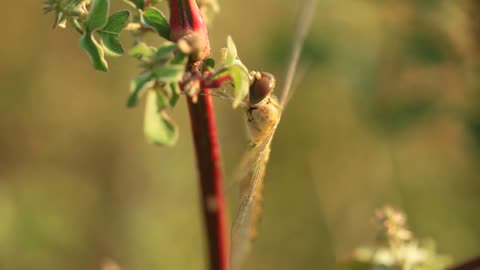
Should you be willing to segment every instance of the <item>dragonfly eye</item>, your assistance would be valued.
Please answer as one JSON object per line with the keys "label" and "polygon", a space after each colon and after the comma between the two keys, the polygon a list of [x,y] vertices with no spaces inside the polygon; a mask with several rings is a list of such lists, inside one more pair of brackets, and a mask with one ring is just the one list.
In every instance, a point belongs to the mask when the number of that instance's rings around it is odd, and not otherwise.
{"label": "dragonfly eye", "polygon": [[256,104],[260,102],[270,95],[273,90],[275,86],[275,77],[271,73],[263,72],[257,72],[254,77],[255,78],[249,90],[249,100],[250,104]]}

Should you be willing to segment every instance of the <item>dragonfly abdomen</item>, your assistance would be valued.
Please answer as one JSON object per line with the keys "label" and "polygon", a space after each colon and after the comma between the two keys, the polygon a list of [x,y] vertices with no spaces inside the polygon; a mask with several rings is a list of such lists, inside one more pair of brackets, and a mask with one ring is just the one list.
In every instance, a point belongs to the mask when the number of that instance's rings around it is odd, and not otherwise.
{"label": "dragonfly abdomen", "polygon": [[257,190],[254,195],[253,200],[253,208],[251,214],[251,219],[250,230],[249,236],[252,241],[256,239],[258,234],[259,226],[260,222],[263,212],[264,204],[263,206],[264,201],[263,196],[264,188],[264,184],[263,182],[258,184]]}
{"label": "dragonfly abdomen", "polygon": [[264,206],[264,178],[266,167],[265,165],[268,161],[270,153],[270,149],[269,147],[264,151],[266,151],[263,162],[263,166],[261,166],[258,173],[259,181],[255,187],[255,190],[253,191],[252,206],[252,210],[250,214],[251,216],[250,220],[251,220],[249,231],[250,240],[255,240],[258,234],[259,229],[259,225],[262,217]]}

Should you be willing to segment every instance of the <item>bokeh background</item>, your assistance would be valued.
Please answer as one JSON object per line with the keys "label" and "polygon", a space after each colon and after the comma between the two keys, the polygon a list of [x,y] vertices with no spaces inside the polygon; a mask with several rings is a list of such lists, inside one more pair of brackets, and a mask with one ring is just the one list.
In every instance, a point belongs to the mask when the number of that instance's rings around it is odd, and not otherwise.
{"label": "bokeh background", "polygon": [[[478,36],[480,4],[475,0],[320,0],[314,24],[307,41],[295,94],[285,112],[273,143],[273,150],[266,176],[265,209],[261,231],[245,269],[334,269],[337,262],[347,258],[354,248],[374,242],[376,229],[371,220],[374,210],[386,204],[403,209],[417,238],[434,238],[439,252],[451,255],[456,262],[480,254],[480,90],[478,69],[480,40]],[[0,53],[0,270],[39,269],[97,269],[109,257],[128,270],[153,269],[206,269],[203,232],[192,144],[185,104],[181,101],[173,115],[182,132],[175,148],[162,148],[146,144],[142,132],[143,108],[129,109],[125,107],[130,79],[138,73],[137,62],[127,56],[109,60],[111,69],[107,74],[94,71],[86,55],[78,46],[78,34],[72,29],[51,31],[53,17],[41,15],[41,1],[3,1],[4,12],[0,17],[2,28]],[[300,0],[224,1],[210,28],[213,56],[218,57],[227,35],[232,34],[243,62],[252,69],[269,70],[282,79]],[[218,99],[216,106],[219,133],[227,185],[247,143],[241,111],[233,111],[227,102]],[[233,211],[237,192],[233,187],[228,193]],[[127,7],[119,1],[113,1],[113,8]],[[150,44],[159,44],[161,39],[151,36]],[[124,33],[124,45],[132,41]]]}

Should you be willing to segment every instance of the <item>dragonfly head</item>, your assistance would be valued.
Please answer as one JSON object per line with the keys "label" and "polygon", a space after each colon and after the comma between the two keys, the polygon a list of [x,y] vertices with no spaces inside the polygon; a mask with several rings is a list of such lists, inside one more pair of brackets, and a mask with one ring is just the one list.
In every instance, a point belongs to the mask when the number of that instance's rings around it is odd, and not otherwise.
{"label": "dragonfly head", "polygon": [[252,84],[249,90],[249,100],[250,104],[257,104],[262,101],[271,94],[275,86],[276,81],[274,76],[270,73],[266,72],[256,72],[252,75],[254,75],[254,79]]}

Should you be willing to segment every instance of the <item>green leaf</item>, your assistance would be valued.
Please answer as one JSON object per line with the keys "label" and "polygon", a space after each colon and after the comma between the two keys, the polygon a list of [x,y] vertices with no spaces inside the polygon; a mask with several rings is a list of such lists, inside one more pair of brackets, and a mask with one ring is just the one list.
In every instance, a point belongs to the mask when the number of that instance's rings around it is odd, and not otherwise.
{"label": "green leaf", "polygon": [[170,27],[167,20],[161,12],[161,11],[153,7],[148,7],[141,15],[141,19],[142,23],[148,27],[152,28],[154,30],[161,36],[166,39],[170,39]]}
{"label": "green leaf", "polygon": [[222,64],[225,65],[227,60],[228,53],[228,49],[226,48],[221,48],[220,55],[220,59]]}
{"label": "green leaf", "polygon": [[145,73],[138,76],[134,79],[131,82],[131,89],[129,97],[127,103],[127,107],[130,108],[134,107],[137,105],[141,90],[144,89],[147,83],[152,80],[152,74],[150,73]]}
{"label": "green leaf", "polygon": [[154,49],[142,42],[141,42],[129,50],[129,55],[135,57],[145,60],[147,59],[154,54]]}
{"label": "green leaf", "polygon": [[105,52],[113,56],[118,56],[123,54],[124,50],[119,40],[119,34],[125,25],[130,13],[128,10],[123,10],[113,14],[109,17],[108,21],[104,28],[98,31],[102,42],[103,47],[105,48]]}
{"label": "green leaf", "polygon": [[171,83],[170,86],[171,90],[170,105],[172,108],[176,105],[180,97],[180,88],[178,82],[174,82],[176,83]]}
{"label": "green leaf", "polygon": [[178,136],[178,132],[177,127],[170,118],[164,110],[159,111],[157,105],[158,107],[158,95],[153,90],[148,93],[145,111],[144,127],[144,131],[147,141],[150,143],[161,145],[172,146],[176,143]]}
{"label": "green leaf", "polygon": [[119,34],[120,32],[124,27],[131,13],[127,10],[122,10],[117,12],[116,12],[109,17],[107,22],[105,26],[101,29],[102,32],[106,32]]}
{"label": "green leaf", "polygon": [[236,108],[248,94],[249,88],[249,81],[248,70],[238,58],[238,54],[237,49],[232,39],[229,35],[227,38],[227,48],[222,50],[221,57],[223,65],[228,68],[227,72],[222,72],[221,74],[217,74],[216,77],[220,76],[231,75],[235,88],[234,95],[233,107]]}
{"label": "green leaf", "polygon": [[245,67],[241,64],[235,64],[230,67],[230,74],[234,83],[235,88],[234,95],[233,107],[236,108],[248,94],[249,90],[249,81],[248,72]]}
{"label": "green leaf", "polygon": [[155,58],[158,59],[165,59],[171,57],[173,52],[178,48],[177,44],[176,43],[168,42],[158,48],[155,54]]}
{"label": "green leaf", "polygon": [[161,111],[166,109],[169,108],[169,99],[164,92],[164,90],[159,88],[154,90],[157,96],[157,112],[161,112]]}
{"label": "green leaf", "polygon": [[168,65],[166,66],[162,66],[155,69],[153,71],[154,76],[160,81],[167,83],[176,82],[180,81],[182,78],[184,73],[185,67],[180,65]]}
{"label": "green leaf", "polygon": [[124,50],[118,38],[118,35],[104,32],[100,32],[102,33],[99,33],[101,40],[102,47],[105,49],[105,53],[106,53],[112,56],[119,56],[123,54]]}
{"label": "green leaf", "polygon": [[93,37],[91,32],[86,32],[82,37],[80,40],[80,46],[86,51],[90,58],[93,64],[94,68],[98,70],[105,71],[105,73],[108,69],[108,65],[104,57],[104,52],[102,48],[98,43]]}
{"label": "green leaf", "polygon": [[83,35],[84,33],[84,32],[81,25],[77,19],[75,18],[71,18],[70,21],[71,24],[76,31]]}
{"label": "green leaf", "polygon": [[214,69],[215,65],[215,60],[212,58],[207,58],[205,61],[205,66],[207,70],[210,69]]}
{"label": "green leaf", "polygon": [[102,28],[107,24],[109,5],[109,0],[93,0],[91,7],[89,11],[87,19],[84,24],[86,29],[91,32],[92,31],[97,30]]}
{"label": "green leaf", "polygon": [[234,60],[238,58],[238,54],[236,46],[234,43],[232,38],[230,37],[232,36],[228,36],[227,39],[227,46],[228,52],[226,58],[226,64],[232,64]]}
{"label": "green leaf", "polygon": [[125,2],[133,7],[137,9],[139,9],[143,10],[145,6],[145,0],[124,0],[124,2]]}
{"label": "green leaf", "polygon": [[57,12],[55,16],[53,28],[56,28],[58,26],[65,29],[67,20],[63,12]]}
{"label": "green leaf", "polygon": [[185,65],[188,59],[187,55],[184,54],[180,52],[179,52],[175,55],[174,59],[171,60],[171,64],[180,65]]}

